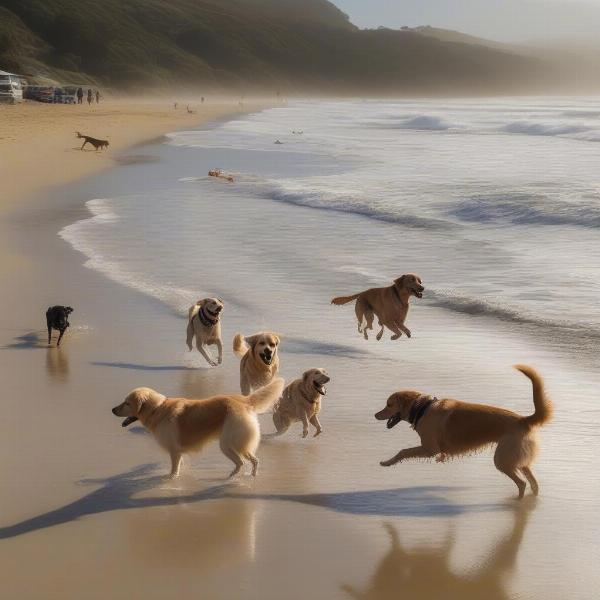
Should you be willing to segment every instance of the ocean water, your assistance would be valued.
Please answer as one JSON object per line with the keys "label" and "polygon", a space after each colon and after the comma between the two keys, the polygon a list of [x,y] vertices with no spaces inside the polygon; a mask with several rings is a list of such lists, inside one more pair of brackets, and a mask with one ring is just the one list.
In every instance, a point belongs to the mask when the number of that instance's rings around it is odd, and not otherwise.
{"label": "ocean water", "polygon": [[[169,134],[167,143],[198,155],[200,164],[211,156],[236,177],[233,185],[207,177],[200,165],[197,172],[175,173],[157,189],[111,198],[91,198],[87,205],[92,216],[64,229],[60,235],[89,257],[89,265],[120,281],[156,296],[181,314],[199,296],[217,293],[262,317],[266,295],[276,293],[283,302],[269,303],[272,326],[288,320],[291,297],[297,312],[328,300],[315,294],[315,279],[329,282],[332,296],[382,284],[405,272],[414,271],[422,277],[428,290],[422,303],[453,313],[475,315],[531,329],[537,333],[595,353],[600,336],[600,126],[598,100],[557,99],[366,102],[301,102],[232,120],[210,129]],[[258,268],[261,276],[260,290],[253,283]]]}
{"label": "ocean water", "polygon": [[[415,598],[595,598],[600,580],[596,569],[599,481],[594,475],[600,444],[599,386],[600,302],[600,100],[575,98],[481,100],[297,102],[199,129],[169,134],[162,144],[141,150],[153,157],[118,170],[119,185],[102,178],[101,195],[86,197],[88,215],[62,229],[59,234],[84,256],[87,266],[162,302],[170,321],[158,340],[148,346],[143,330],[124,358],[134,369],[151,351],[160,357],[149,368],[168,369],[190,360],[184,348],[186,308],[198,298],[216,294],[224,299],[225,364],[217,370],[158,371],[157,382],[171,393],[194,394],[198,384],[217,373],[222,388],[237,389],[237,361],[230,352],[232,334],[271,328],[282,335],[281,372],[287,378],[298,377],[306,367],[326,367],[332,377],[321,415],[323,435],[302,441],[297,430],[260,446],[261,473],[255,482],[231,489],[232,504],[213,503],[226,517],[240,519],[239,542],[253,548],[237,579],[221,578],[214,588],[225,597],[236,596],[238,582],[265,598],[280,597],[283,584],[291,597],[305,597],[306,585],[290,586],[286,577],[302,555],[320,598],[398,598],[398,589]],[[555,420],[540,432],[541,452],[534,470],[542,486],[538,503],[516,505],[514,484],[495,470],[490,452],[440,465],[417,461],[386,470],[377,463],[416,443],[416,433],[401,425],[389,431],[372,417],[391,392],[404,388],[502,406],[526,414],[532,411],[530,383],[509,367],[516,362],[532,363],[541,371],[556,408]],[[365,341],[357,331],[352,306],[330,306],[330,298],[390,282],[405,272],[418,272],[426,287],[423,300],[413,299],[407,321],[412,339]],[[179,493],[192,497],[203,476],[221,477],[228,465],[214,446],[193,459]],[[205,507],[188,502],[177,544],[166,547],[156,540],[150,554],[160,557],[176,548]],[[217,166],[234,175],[234,184],[206,176],[208,170]],[[193,543],[208,538],[207,556],[219,535],[206,537],[201,525]],[[137,385],[145,384],[146,371],[131,371]],[[262,416],[263,432],[272,428],[268,415]]]}

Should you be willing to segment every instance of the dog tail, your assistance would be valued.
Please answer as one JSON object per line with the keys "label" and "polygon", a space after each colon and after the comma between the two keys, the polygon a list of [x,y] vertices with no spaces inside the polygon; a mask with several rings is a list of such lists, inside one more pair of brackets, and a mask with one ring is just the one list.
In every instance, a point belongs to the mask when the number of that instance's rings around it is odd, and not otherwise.
{"label": "dog tail", "polygon": [[551,420],[553,412],[553,404],[545,394],[543,381],[540,375],[532,367],[525,365],[515,365],[515,368],[531,380],[533,388],[533,401],[535,409],[533,414],[522,419],[531,427],[541,426]]}
{"label": "dog tail", "polygon": [[233,341],[233,351],[237,356],[242,357],[247,353],[248,347],[242,334],[236,334]]}
{"label": "dog tail", "polygon": [[265,412],[274,405],[281,396],[285,385],[284,379],[279,377],[273,379],[270,383],[256,391],[248,397],[248,401],[254,412],[259,414]]}
{"label": "dog tail", "polygon": [[336,297],[331,300],[331,304],[339,305],[343,305],[348,303],[356,299],[357,299],[360,294],[358,293],[353,295],[349,296]]}

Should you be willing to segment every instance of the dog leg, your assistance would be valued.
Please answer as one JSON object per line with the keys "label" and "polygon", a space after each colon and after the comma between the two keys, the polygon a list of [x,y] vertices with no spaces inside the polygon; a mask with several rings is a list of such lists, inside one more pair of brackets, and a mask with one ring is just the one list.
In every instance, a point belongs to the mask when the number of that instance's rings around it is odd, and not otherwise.
{"label": "dog leg", "polygon": [[284,433],[289,429],[290,423],[289,419],[284,419],[279,412],[273,412],[273,421],[277,432],[276,435],[280,435]]}
{"label": "dog leg", "polygon": [[531,487],[533,494],[537,496],[539,492],[539,486],[537,481],[530,468],[528,467],[521,467],[520,470],[523,474],[529,483]]}
{"label": "dog leg", "polygon": [[81,150],[83,150],[84,146],[87,144],[87,140],[84,140],[84,141],[80,149]]}
{"label": "dog leg", "polygon": [[60,343],[64,334],[66,330],[67,329],[63,329],[59,331],[61,332],[60,333],[57,342],[57,347],[60,346]]}
{"label": "dog leg", "polygon": [[411,332],[404,324],[400,323],[397,324],[397,325],[400,330],[405,333],[405,335],[409,338],[411,338]]}
{"label": "dog leg", "polygon": [[251,474],[254,478],[256,476],[259,462],[256,456],[250,452],[245,452],[245,456],[252,464],[252,470]]}
{"label": "dog leg", "polygon": [[233,478],[240,470],[243,464],[243,460],[237,452],[231,448],[221,446],[221,449],[224,455],[230,459],[235,465],[234,469],[231,472],[227,478]]}
{"label": "dog leg", "polygon": [[171,471],[169,477],[173,479],[177,478],[179,475],[182,458],[182,454],[179,452],[174,450],[170,452],[171,462]]}
{"label": "dog leg", "polygon": [[381,461],[379,465],[387,467],[407,459],[416,458],[430,458],[436,455],[438,451],[433,451],[425,448],[422,446],[414,447],[401,450],[397,455],[390,459],[385,461]]}
{"label": "dog leg", "polygon": [[188,322],[186,334],[186,343],[190,352],[193,348],[194,329],[191,318]]}
{"label": "dog leg", "polygon": [[357,318],[358,324],[358,332],[361,333],[363,332],[362,329],[363,318],[364,314],[363,305],[360,299],[358,299],[355,304],[355,313]]}
{"label": "dog leg", "polygon": [[363,334],[365,339],[368,340],[368,335],[367,330],[373,330],[373,326],[374,314],[372,311],[369,310],[365,312],[365,321],[366,321],[365,325],[363,329]]}
{"label": "dog leg", "polygon": [[302,437],[305,438],[308,436],[309,427],[309,422],[307,414],[304,411],[301,416],[301,418],[303,425],[303,430]]}
{"label": "dog leg", "polygon": [[384,331],[384,326],[380,321],[379,324],[381,328],[379,332],[377,333],[376,337],[377,341],[380,341],[383,335]]}
{"label": "dog leg", "polygon": [[513,440],[504,438],[499,442],[494,455],[494,463],[497,469],[511,479],[516,485],[518,489],[518,497],[519,499],[523,498],[526,486],[526,482],[517,475],[517,468],[514,463],[513,452]]}
{"label": "dog leg", "polygon": [[218,353],[218,359],[217,361],[220,366],[222,364],[223,352],[223,347],[222,343],[220,339],[217,339],[215,343],[217,345]]}
{"label": "dog leg", "polygon": [[310,422],[316,429],[316,431],[313,437],[316,437],[322,433],[323,429],[320,423],[317,415],[316,414],[311,417]]}
{"label": "dog leg", "polygon": [[198,342],[197,347],[199,351],[205,359],[210,366],[217,366],[217,364],[207,352],[204,347],[204,345]]}
{"label": "dog leg", "polygon": [[386,325],[393,333],[391,337],[392,340],[396,340],[400,338],[402,334],[402,332],[398,327],[397,323],[391,323]]}
{"label": "dog leg", "polygon": [[51,326],[48,326],[48,345],[52,344],[51,343],[51,334],[52,330]]}

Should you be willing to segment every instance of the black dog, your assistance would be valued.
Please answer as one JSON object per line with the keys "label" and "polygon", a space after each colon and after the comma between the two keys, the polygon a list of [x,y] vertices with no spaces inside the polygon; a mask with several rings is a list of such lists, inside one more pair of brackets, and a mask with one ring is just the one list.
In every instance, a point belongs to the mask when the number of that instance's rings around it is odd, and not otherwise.
{"label": "black dog", "polygon": [[71,312],[73,312],[73,308],[61,306],[52,306],[46,312],[46,316],[48,332],[48,344],[50,346],[52,329],[57,329],[60,333],[57,343],[57,347],[59,346],[62,338],[66,330],[69,326],[68,317]]}

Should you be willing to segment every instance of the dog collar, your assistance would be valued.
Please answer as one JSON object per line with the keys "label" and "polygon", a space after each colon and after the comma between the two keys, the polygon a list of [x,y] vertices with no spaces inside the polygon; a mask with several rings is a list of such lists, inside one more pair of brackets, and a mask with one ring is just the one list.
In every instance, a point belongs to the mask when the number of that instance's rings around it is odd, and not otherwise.
{"label": "dog collar", "polygon": [[426,397],[421,397],[413,403],[409,412],[408,421],[414,430],[418,424],[418,423],[432,405],[438,402],[438,399],[435,397],[425,396]]}
{"label": "dog collar", "polygon": [[211,327],[215,325],[219,322],[219,317],[217,314],[216,318],[210,318],[206,313],[203,306],[198,312],[198,317],[202,324],[207,327]]}

